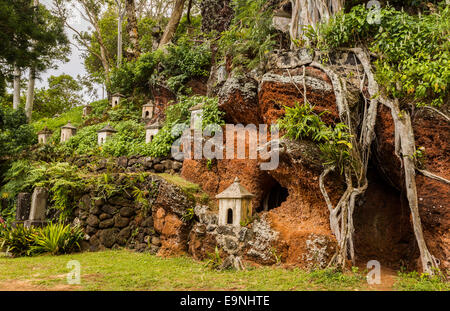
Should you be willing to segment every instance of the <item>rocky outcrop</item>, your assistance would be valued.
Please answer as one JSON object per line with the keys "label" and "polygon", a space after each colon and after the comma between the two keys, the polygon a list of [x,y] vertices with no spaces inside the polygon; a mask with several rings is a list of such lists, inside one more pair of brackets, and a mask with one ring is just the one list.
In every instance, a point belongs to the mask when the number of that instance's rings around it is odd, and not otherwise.
{"label": "rocky outcrop", "polygon": [[[184,160],[182,175],[188,179],[198,183],[211,195],[217,194],[230,184],[234,176],[239,176],[243,185],[257,196],[252,202],[277,236],[272,246],[282,262],[304,267],[323,266],[334,252],[337,243],[330,230],[329,213],[319,187],[318,180],[323,168],[316,144],[306,141],[282,141],[279,166],[275,170],[263,172],[259,170],[258,161],[228,159],[210,163],[206,161]],[[324,63],[347,82],[345,93],[353,124],[360,124],[360,114],[365,101],[369,97],[366,85],[359,85],[363,72],[362,66],[352,52],[340,51],[327,55],[306,50],[293,51],[279,51],[270,56],[263,72],[251,78],[251,84],[258,83],[257,96],[243,96],[248,93],[246,83],[250,80],[229,78],[220,87],[221,109],[226,112],[226,121],[234,123],[247,123],[259,120],[267,124],[274,124],[284,113],[284,106],[293,107],[296,102],[303,103],[305,98],[314,105],[315,113],[328,112],[321,117],[328,125],[340,121],[342,112],[336,104],[335,90],[329,75],[321,69]],[[362,263],[375,259],[390,267],[417,269],[418,251],[411,223],[409,206],[404,194],[404,179],[399,159],[395,154],[395,133],[390,109],[379,105],[373,161],[374,166],[369,169],[369,187],[364,196],[359,197],[354,213],[356,261]],[[439,259],[444,269],[448,267],[449,249],[449,216],[446,204],[450,192],[447,184],[418,174],[416,178],[421,215],[426,241],[432,254]],[[418,110],[414,115],[413,122],[416,144],[425,148],[425,168],[435,174],[449,179],[448,139],[450,134],[448,122],[431,111]],[[198,227],[198,231],[205,234],[200,236],[191,233],[190,253],[213,252],[212,240],[218,243],[215,235]],[[345,189],[345,184],[338,172],[326,178],[325,186],[332,202],[335,206]],[[263,201],[274,186],[287,189],[287,199],[274,208],[262,213]],[[252,259],[245,254],[245,259]]]}
{"label": "rocky outcrop", "polygon": [[253,124],[257,125],[261,123],[258,105],[258,85],[257,81],[249,77],[245,76],[246,77],[231,77],[226,80],[219,93],[219,109],[225,112],[224,118],[227,123],[236,124]]}

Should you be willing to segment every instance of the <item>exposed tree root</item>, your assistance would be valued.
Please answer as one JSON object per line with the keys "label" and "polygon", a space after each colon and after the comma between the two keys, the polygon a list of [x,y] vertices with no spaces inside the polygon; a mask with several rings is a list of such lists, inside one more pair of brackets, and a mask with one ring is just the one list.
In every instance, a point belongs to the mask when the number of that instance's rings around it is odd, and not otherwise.
{"label": "exposed tree root", "polygon": [[450,184],[450,180],[448,180],[440,176],[434,174],[426,170],[417,169],[417,171],[426,177],[437,180],[438,181],[445,183]]}
{"label": "exposed tree root", "polygon": [[[369,93],[372,99],[376,95],[378,101],[390,109],[394,121],[395,133],[395,148],[397,156],[401,159],[403,165],[406,191],[412,217],[415,236],[419,247],[423,271],[431,275],[435,274],[438,270],[438,264],[436,258],[429,252],[424,239],[418,205],[416,184],[415,179],[415,173],[416,167],[414,158],[415,152],[415,143],[413,130],[409,113],[404,111],[400,111],[399,105],[397,100],[393,101],[384,96],[378,92],[378,87],[372,73],[369,59],[361,48],[349,49],[354,52],[360,61],[364,68],[365,73],[368,79],[369,89]],[[373,133],[373,127],[376,116],[376,112],[371,116],[373,124],[366,131]],[[425,172],[429,177],[436,178],[438,176]],[[376,94],[370,94],[376,90]],[[371,141],[371,133],[368,141]]]}
{"label": "exposed tree root", "polygon": [[[326,167],[320,176],[319,181],[320,189],[325,200],[330,214],[330,227],[338,242],[338,247],[328,266],[344,267],[349,256],[354,264],[353,231],[353,214],[356,197],[364,193],[368,185],[366,176],[371,144],[374,138],[374,131],[377,114],[378,102],[391,109],[391,113],[394,121],[395,131],[395,150],[403,165],[406,191],[413,221],[413,228],[419,248],[423,271],[431,275],[438,271],[437,261],[429,252],[425,242],[419,213],[415,177],[416,168],[414,159],[415,149],[414,135],[409,114],[405,112],[400,112],[398,102],[390,100],[381,94],[372,72],[369,55],[360,48],[347,49],[356,55],[363,67],[368,86],[368,92],[370,96],[369,105],[364,106],[362,127],[359,137],[354,137],[352,142],[353,146],[352,156],[355,163],[344,169],[347,188],[334,208],[324,186],[324,179],[335,167]],[[351,123],[350,113],[346,99],[346,85],[335,72],[321,64],[314,62],[310,66],[319,68],[327,74],[332,82],[335,94],[337,107],[342,121],[347,125],[351,132],[355,136],[355,130]],[[448,183],[448,180],[425,171],[419,171],[426,176]],[[355,180],[357,185],[352,185]]]}

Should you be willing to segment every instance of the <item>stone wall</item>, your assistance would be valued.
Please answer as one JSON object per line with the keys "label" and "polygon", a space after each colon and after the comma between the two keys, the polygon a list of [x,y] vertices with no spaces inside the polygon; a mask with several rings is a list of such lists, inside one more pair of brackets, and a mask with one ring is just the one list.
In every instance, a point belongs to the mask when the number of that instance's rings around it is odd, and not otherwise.
{"label": "stone wall", "polygon": [[166,157],[160,157],[156,158],[141,156],[132,156],[128,157],[124,156],[115,158],[102,158],[94,156],[77,156],[79,157],[68,158],[67,161],[81,168],[85,168],[89,171],[95,173],[99,173],[112,172],[116,173],[135,172],[165,173],[172,174],[179,173],[182,167],[182,162]]}
{"label": "stone wall", "polygon": [[[85,239],[82,244],[82,249],[93,251],[109,248],[125,247],[139,251],[148,251],[154,254],[159,253],[165,255],[170,255],[184,253],[187,249],[187,241],[188,233],[191,227],[191,222],[185,218],[189,209],[193,209],[195,203],[193,199],[179,187],[156,175],[150,175],[130,186],[130,181],[137,176],[117,175],[112,176],[114,185],[119,190],[110,195],[105,196],[103,191],[95,187],[89,187],[82,196],[78,205],[74,212],[76,217],[73,223],[79,223],[85,232]],[[141,199],[137,200],[132,191],[137,188],[141,193]]]}

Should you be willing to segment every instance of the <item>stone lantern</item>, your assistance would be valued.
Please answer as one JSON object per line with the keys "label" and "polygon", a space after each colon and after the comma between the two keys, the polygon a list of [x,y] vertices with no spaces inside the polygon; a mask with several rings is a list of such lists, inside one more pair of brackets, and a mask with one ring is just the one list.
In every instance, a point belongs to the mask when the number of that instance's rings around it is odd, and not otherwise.
{"label": "stone lantern", "polygon": [[51,132],[45,125],[44,129],[37,133],[38,137],[38,143],[43,144],[47,144],[52,134],[52,130]]}
{"label": "stone lantern", "polygon": [[115,134],[117,131],[108,124],[105,127],[98,131],[98,145],[102,145],[106,140],[109,137]]}
{"label": "stone lantern", "polygon": [[83,117],[86,117],[91,114],[92,110],[92,106],[88,105],[87,105],[83,107],[83,114],[82,112]]}
{"label": "stone lantern", "polygon": [[76,132],[76,127],[73,126],[69,121],[66,125],[61,128],[61,142],[64,142],[69,140]]}
{"label": "stone lantern", "polygon": [[203,108],[203,104],[201,103],[190,108],[189,110],[191,113],[190,125],[190,129],[192,130],[196,129],[197,130],[201,130],[202,128]]}
{"label": "stone lantern", "polygon": [[113,108],[119,104],[120,103],[120,99],[124,97],[122,94],[118,93],[114,93],[111,98],[111,105]]}
{"label": "stone lantern", "polygon": [[142,120],[150,120],[153,116],[154,112],[154,108],[155,106],[153,102],[151,101],[150,100],[147,104],[143,105],[142,112]]}
{"label": "stone lantern", "polygon": [[153,139],[156,134],[158,133],[160,128],[161,128],[161,124],[157,121],[147,126],[146,127],[146,143],[150,143]]}
{"label": "stone lantern", "polygon": [[216,196],[219,202],[219,210],[218,225],[227,225],[240,226],[241,221],[245,221],[249,220],[252,215],[252,209],[251,200],[254,196],[246,188],[241,185],[238,177],[236,177],[232,185]]}

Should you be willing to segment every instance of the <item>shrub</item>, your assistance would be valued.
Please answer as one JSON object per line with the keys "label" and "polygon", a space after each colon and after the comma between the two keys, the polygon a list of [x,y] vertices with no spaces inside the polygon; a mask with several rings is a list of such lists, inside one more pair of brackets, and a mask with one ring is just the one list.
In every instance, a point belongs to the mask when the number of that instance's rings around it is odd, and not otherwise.
{"label": "shrub", "polygon": [[83,185],[82,179],[79,175],[79,168],[68,163],[64,162],[49,163],[43,162],[31,162],[24,160],[20,160],[13,163],[11,167],[5,175],[6,183],[0,190],[2,197],[9,199],[8,211],[2,211],[2,215],[9,215],[13,216],[15,212],[15,198],[19,192],[27,191],[30,192],[35,187],[46,187],[49,191],[49,200],[53,203],[52,208],[61,211],[60,217],[63,219],[69,215],[76,204],[77,194]]}
{"label": "shrub", "polygon": [[114,136],[110,137],[100,148],[101,154],[105,156],[109,155],[118,157],[118,156],[143,154],[145,147],[145,129],[144,125],[135,121],[130,120],[115,124],[114,127],[117,131]]}
{"label": "shrub", "polygon": [[84,236],[83,231],[78,227],[72,227],[68,224],[66,225],[60,223],[56,224],[50,224],[44,227],[40,228],[33,227],[27,228],[20,224],[19,224],[14,228],[5,229],[0,236],[0,248],[4,248],[15,257],[26,256],[31,256],[42,253],[50,253],[53,255],[69,253],[80,249],[80,243]]}
{"label": "shrub", "polygon": [[448,85],[450,81],[450,56],[449,51],[450,43],[448,39],[450,32],[450,7],[442,2],[434,12],[417,16],[408,14],[403,11],[398,11],[391,7],[382,8],[379,13],[380,23],[369,23],[371,12],[362,5],[353,7],[348,14],[341,13],[330,19],[329,23],[321,26],[318,33],[310,33],[311,41],[315,43],[319,49],[335,48],[342,46],[367,45],[372,52],[380,56],[375,62],[377,80],[380,84],[384,85],[391,95],[398,98],[407,98],[417,106],[428,105],[440,106],[448,95]]}
{"label": "shrub", "polygon": [[4,248],[7,252],[11,253],[15,257],[23,256],[27,256],[31,255],[31,247],[34,242],[34,235],[36,230],[34,227],[28,228],[18,224],[16,228],[2,229],[2,233],[0,236],[0,249]]}
{"label": "shrub", "polygon": [[296,140],[301,139],[309,139],[318,143],[324,160],[324,164],[333,165],[337,166],[342,170],[346,163],[351,160],[351,153],[352,145],[350,141],[352,137],[348,131],[348,127],[342,123],[337,123],[334,127],[326,125],[319,117],[327,112],[323,112],[318,115],[313,112],[314,107],[307,101],[302,105],[296,103],[294,107],[285,107],[286,111],[285,116],[278,121],[278,127],[285,132],[285,137]]}
{"label": "shrub", "polygon": [[34,243],[31,247],[30,250],[32,254],[49,253],[53,255],[69,253],[80,250],[80,243],[85,235],[80,227],[72,227],[68,224],[66,225],[59,223],[55,224],[50,224],[40,229],[33,235]]}
{"label": "shrub", "polygon": [[104,99],[100,100],[90,103],[91,108],[92,106],[92,111],[90,116],[89,117],[93,118],[93,117],[97,118],[101,118],[106,111],[107,111],[110,106],[108,99]]}
{"label": "shrub", "polygon": [[77,126],[81,125],[82,121],[82,113],[83,107],[79,106],[68,111],[61,114],[61,115],[50,118],[43,118],[37,121],[32,123],[32,125],[37,133],[45,127],[47,127],[51,130],[55,132],[53,134],[59,139],[59,131],[61,127],[65,125],[70,121],[72,125]]}
{"label": "shrub", "polygon": [[170,152],[173,142],[182,135],[183,126],[185,127],[189,126],[190,120],[190,108],[200,103],[203,103],[203,115],[202,126],[204,130],[209,125],[217,124],[218,125],[224,125],[224,120],[222,119],[223,113],[218,108],[218,99],[201,96],[196,96],[188,97],[182,96],[179,102],[168,107],[166,111],[166,120],[161,130],[157,134],[147,148],[146,154],[154,157],[165,156]]}
{"label": "shrub", "polygon": [[232,57],[233,67],[243,70],[252,69],[259,65],[264,56],[273,49],[275,42],[273,39],[272,20],[272,10],[268,9],[264,10],[263,8],[268,2],[264,0],[234,0],[232,2],[235,15],[229,29],[223,32],[218,42],[219,49],[218,60],[222,62],[225,55],[229,55]]}
{"label": "shrub", "polygon": [[16,155],[26,148],[37,142],[37,138],[33,131],[33,128],[27,124],[27,119],[25,115],[24,110],[20,108],[15,110],[9,107],[0,106],[0,157],[7,157]]}
{"label": "shrub", "polygon": [[207,43],[201,44],[195,44],[189,39],[183,37],[178,40],[176,45],[172,44],[168,45],[165,52],[158,50],[142,54],[136,61],[126,62],[121,66],[113,70],[111,76],[111,84],[110,88],[112,92],[119,92],[128,96],[136,93],[143,92],[155,85],[158,82],[167,81],[168,86],[175,92],[178,93],[185,91],[184,84],[190,78],[202,76],[208,76],[208,72],[211,62],[211,52]]}

